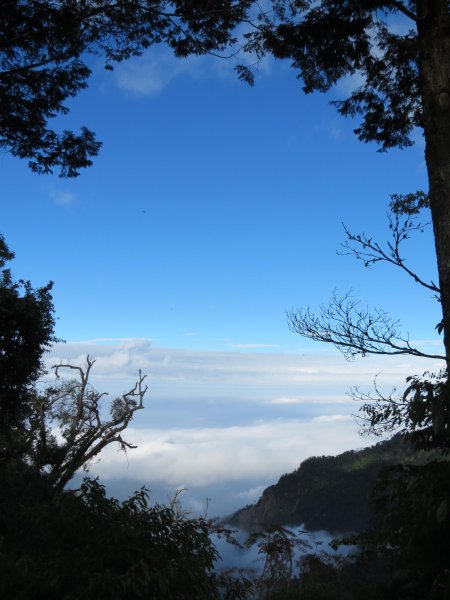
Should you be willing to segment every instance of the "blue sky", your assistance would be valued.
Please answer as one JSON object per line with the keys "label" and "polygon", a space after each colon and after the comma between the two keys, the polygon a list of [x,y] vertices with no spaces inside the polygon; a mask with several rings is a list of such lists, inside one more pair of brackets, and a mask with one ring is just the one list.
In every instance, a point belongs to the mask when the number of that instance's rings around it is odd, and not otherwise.
{"label": "blue sky", "polygon": [[[376,373],[384,371],[387,384],[401,384],[405,376],[437,365],[403,359],[369,359],[347,363],[334,350],[302,340],[287,329],[285,312],[292,307],[318,306],[329,299],[334,289],[344,292],[351,288],[364,303],[384,308],[400,319],[413,339],[438,340],[434,328],[440,316],[437,303],[400,273],[383,265],[368,270],[351,258],[335,254],[343,238],[342,221],[354,232],[365,232],[382,241],[388,236],[386,213],[390,193],[405,193],[427,187],[421,135],[412,149],[379,154],[374,146],[361,144],[352,133],[355,123],[341,118],[328,101],[344,97],[353,82],[344,82],[330,94],[305,96],[288,65],[268,60],[263,64],[254,89],[238,81],[229,62],[207,57],[177,61],[164,49],[155,49],[145,56],[119,66],[111,75],[96,65],[89,89],[70,102],[71,114],[60,121],[63,128],[92,127],[104,145],[94,165],[74,181],[31,174],[25,163],[2,153],[0,163],[3,182],[2,232],[15,254],[14,272],[38,285],[53,279],[58,335],[69,343],[56,347],[50,360],[82,359],[84,352],[99,357],[97,384],[114,393],[128,385],[139,367],[148,370],[151,384],[147,414],[134,425],[143,437],[135,459],[130,452],[125,464],[114,453],[101,461],[105,476],[160,480],[171,486],[211,486],[233,480],[236,506],[247,492],[249,496],[312,453],[329,453],[364,445],[349,414],[355,410],[344,393],[353,384],[370,386]],[[436,279],[432,237],[430,231],[409,243],[408,255],[418,271]],[[208,465],[197,456],[210,456]]]}

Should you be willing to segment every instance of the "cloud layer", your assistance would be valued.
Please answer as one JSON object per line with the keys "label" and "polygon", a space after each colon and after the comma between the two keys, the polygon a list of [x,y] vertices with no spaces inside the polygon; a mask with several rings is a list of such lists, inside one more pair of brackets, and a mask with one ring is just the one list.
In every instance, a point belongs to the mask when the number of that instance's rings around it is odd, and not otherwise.
{"label": "cloud layer", "polygon": [[268,482],[274,482],[284,473],[294,469],[308,456],[332,454],[373,443],[375,439],[361,438],[352,414],[359,408],[345,393],[352,384],[369,388],[378,372],[378,384],[386,386],[401,385],[407,375],[439,367],[438,362],[391,357],[370,358],[348,363],[338,353],[297,355],[266,352],[205,352],[153,347],[148,340],[125,339],[112,341],[100,340],[55,345],[48,361],[49,366],[70,360],[74,364],[83,364],[87,354],[96,359],[92,382],[100,391],[108,391],[113,397],[131,387],[139,369],[148,374],[149,390],[145,410],[140,412],[126,434],[126,439],[139,447],[125,455],[112,446],[103,452],[100,461],[92,466],[92,472],[110,480],[125,478],[150,485],[155,481],[172,489],[186,487],[191,490],[190,501],[195,506],[226,484],[228,498],[222,498],[217,505],[223,514],[253,499]]}

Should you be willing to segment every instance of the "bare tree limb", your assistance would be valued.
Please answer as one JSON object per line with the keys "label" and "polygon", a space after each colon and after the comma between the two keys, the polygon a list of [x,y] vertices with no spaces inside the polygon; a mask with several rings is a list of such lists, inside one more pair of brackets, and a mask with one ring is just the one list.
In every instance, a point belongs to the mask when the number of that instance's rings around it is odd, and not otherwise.
{"label": "bare tree limb", "polygon": [[367,268],[379,262],[386,262],[401,269],[417,283],[435,293],[440,300],[440,289],[433,281],[428,282],[416,273],[405,264],[405,260],[401,253],[401,248],[402,243],[409,239],[414,232],[423,232],[428,223],[421,223],[416,221],[416,215],[407,215],[396,213],[388,215],[389,227],[392,238],[386,242],[385,248],[364,233],[360,234],[353,234],[343,223],[343,226],[347,239],[342,245],[344,250],[337,253],[343,255],[352,255],[357,259],[362,261]]}
{"label": "bare tree limb", "polygon": [[359,354],[363,356],[369,354],[386,355],[408,355],[438,359],[445,359],[444,355],[426,353],[412,345],[408,335],[401,335],[399,328],[399,321],[393,321],[385,311],[375,308],[371,312],[366,308],[360,308],[360,302],[352,297],[351,291],[339,298],[335,291],[328,306],[322,305],[318,316],[311,312],[309,308],[303,311],[293,309],[287,313],[288,323],[290,330],[304,337],[317,341],[331,343],[342,352],[348,360]]}
{"label": "bare tree limb", "polygon": [[[138,380],[132,388],[121,396],[111,401],[109,407],[109,418],[105,417],[107,409],[102,403],[109,394],[97,392],[89,382],[90,373],[95,362],[88,355],[85,368],[70,363],[53,366],[57,380],[57,385],[48,389],[36,402],[34,413],[30,419],[30,460],[40,471],[45,472],[56,489],[61,490],[80,468],[87,470],[92,459],[111,443],[118,443],[122,450],[136,447],[125,439],[122,434],[129,424],[136,412],[144,407],[143,402],[148,386],[144,383],[146,376],[139,371]],[[60,373],[65,369],[76,371],[78,376],[77,380],[62,381]],[[54,431],[57,430],[64,441],[57,441]]]}
{"label": "bare tree limb", "polygon": [[417,22],[418,19],[416,14],[407,7],[399,0],[393,0],[392,3],[395,8],[409,18],[414,21]]}

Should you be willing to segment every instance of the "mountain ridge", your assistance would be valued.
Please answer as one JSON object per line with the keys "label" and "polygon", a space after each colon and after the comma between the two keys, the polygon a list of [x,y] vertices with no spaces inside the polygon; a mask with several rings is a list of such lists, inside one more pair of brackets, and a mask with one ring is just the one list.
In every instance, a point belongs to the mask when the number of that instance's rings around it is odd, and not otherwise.
{"label": "mountain ridge", "polygon": [[384,467],[395,464],[417,462],[424,460],[402,436],[396,435],[390,439],[359,450],[350,450],[335,456],[313,456],[303,461],[295,471],[282,475],[277,483],[266,488],[257,502],[246,506],[221,521],[229,525],[252,531],[275,525],[301,525],[310,531],[324,530],[341,533],[361,531],[369,524],[371,512],[371,492],[378,475]]}

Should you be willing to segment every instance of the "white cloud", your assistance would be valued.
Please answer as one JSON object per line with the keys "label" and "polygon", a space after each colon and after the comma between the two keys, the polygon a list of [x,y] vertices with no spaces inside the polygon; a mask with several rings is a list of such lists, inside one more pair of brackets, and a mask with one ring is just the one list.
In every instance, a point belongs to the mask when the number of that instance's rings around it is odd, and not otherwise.
{"label": "white cloud", "polygon": [[312,402],[314,397],[331,397],[342,399],[351,386],[371,386],[376,376],[379,386],[401,386],[407,376],[428,370],[437,372],[442,366],[442,361],[401,356],[372,356],[349,362],[338,353],[318,354],[286,354],[271,352],[232,352],[200,351],[153,347],[149,339],[125,339],[117,343],[104,343],[89,341],[55,345],[47,361],[48,366],[69,360],[79,364],[84,362],[87,354],[96,359],[93,375],[94,382],[115,393],[135,380],[139,369],[148,374],[153,396],[206,399],[219,397],[228,398],[233,395],[256,399],[260,402],[284,403],[273,399],[288,397]]}
{"label": "white cloud", "polygon": [[78,345],[94,344],[105,343],[110,344],[118,342],[129,342],[138,343],[142,341],[147,342],[152,342],[147,338],[122,337],[106,337],[102,338],[95,338],[87,340],[79,341],[71,341],[69,345],[75,345],[80,344]]}
{"label": "white cloud", "polygon": [[281,396],[283,397],[279,397],[272,400],[267,401],[267,403],[271,404],[280,405],[287,404],[285,405],[294,404],[300,404],[305,401],[304,400],[303,398],[295,397]]}
{"label": "white cloud", "polygon": [[181,76],[185,76],[196,79],[203,76],[204,57],[190,57],[186,59],[175,58],[168,50],[154,48],[141,57],[135,58],[119,64],[115,69],[115,77],[118,86],[127,91],[140,96],[156,96],[174,79]]}
{"label": "white cloud", "polygon": [[342,99],[341,96],[342,95],[346,98],[356,89],[364,85],[366,78],[362,72],[357,72],[350,75],[345,76],[339,80],[334,89],[336,95],[340,97],[337,99]]}
{"label": "white cloud", "polygon": [[249,349],[270,348],[275,348],[279,346],[277,344],[257,343],[229,343],[230,347],[237,349]]}
{"label": "white cloud", "polygon": [[221,57],[207,55],[199,56],[190,56],[186,58],[176,58],[169,49],[154,46],[140,57],[133,58],[116,66],[114,71],[116,84],[122,89],[138,96],[156,96],[175,80],[181,77],[186,77],[192,80],[203,80],[212,78],[225,80],[242,85],[246,85],[238,81],[234,68],[238,64],[246,64],[253,67],[257,75],[261,77],[270,75],[274,59],[270,56],[264,57],[255,64],[254,56],[242,53],[233,57],[232,49]]}
{"label": "white cloud", "polygon": [[342,130],[337,124],[333,123],[331,126],[329,133],[332,140],[338,141],[341,138],[342,134]]}
{"label": "white cloud", "polygon": [[171,488],[203,486],[196,498],[219,496],[215,503],[223,513],[242,502],[236,495],[247,490],[249,501],[256,498],[249,490],[276,480],[283,474],[297,468],[301,461],[312,455],[334,454],[373,443],[370,439],[358,436],[358,427],[351,415],[359,407],[346,396],[346,390],[354,384],[369,389],[377,373],[382,372],[377,381],[380,386],[402,385],[406,376],[427,370],[438,370],[441,362],[403,357],[371,357],[347,363],[340,354],[292,354],[249,352],[205,352],[153,347],[148,339],[124,339],[117,341],[88,341],[55,345],[48,360],[49,365],[61,362],[84,363],[86,354],[97,359],[91,381],[98,389],[112,394],[124,392],[132,385],[139,369],[148,374],[149,391],[145,410],[138,413],[125,438],[139,447],[126,455],[110,446],[91,470],[107,479],[126,478],[149,484],[158,481]]}
{"label": "white cloud", "polygon": [[358,436],[356,423],[346,415],[333,415],[332,418],[318,418],[307,421],[273,422],[258,423],[243,427],[185,429],[128,429],[127,438],[139,447],[125,455],[110,447],[103,452],[101,461],[92,467],[93,473],[109,478],[121,475],[145,481],[161,480],[171,486],[181,487],[213,485],[219,482],[259,478],[264,479],[277,477],[298,467],[301,461],[313,455],[337,454],[348,449],[370,444],[374,441]]}
{"label": "white cloud", "polygon": [[353,417],[349,415],[335,414],[331,415],[324,415],[317,417],[315,417],[311,420],[316,423],[325,423],[349,421],[353,421]]}
{"label": "white cloud", "polygon": [[247,489],[243,490],[234,495],[235,497],[245,504],[249,503],[253,503],[258,500],[258,499],[262,494],[266,486],[262,485],[257,486]]}
{"label": "white cloud", "polygon": [[349,400],[348,397],[338,396],[340,395],[333,395],[319,396],[309,395],[311,396],[304,397],[282,396],[266,401],[267,404],[278,405],[290,405],[313,404],[328,404],[343,403],[348,404]]}
{"label": "white cloud", "polygon": [[75,199],[75,194],[65,191],[53,189],[49,189],[49,194],[51,198],[55,203],[60,206],[67,206],[73,203]]}

